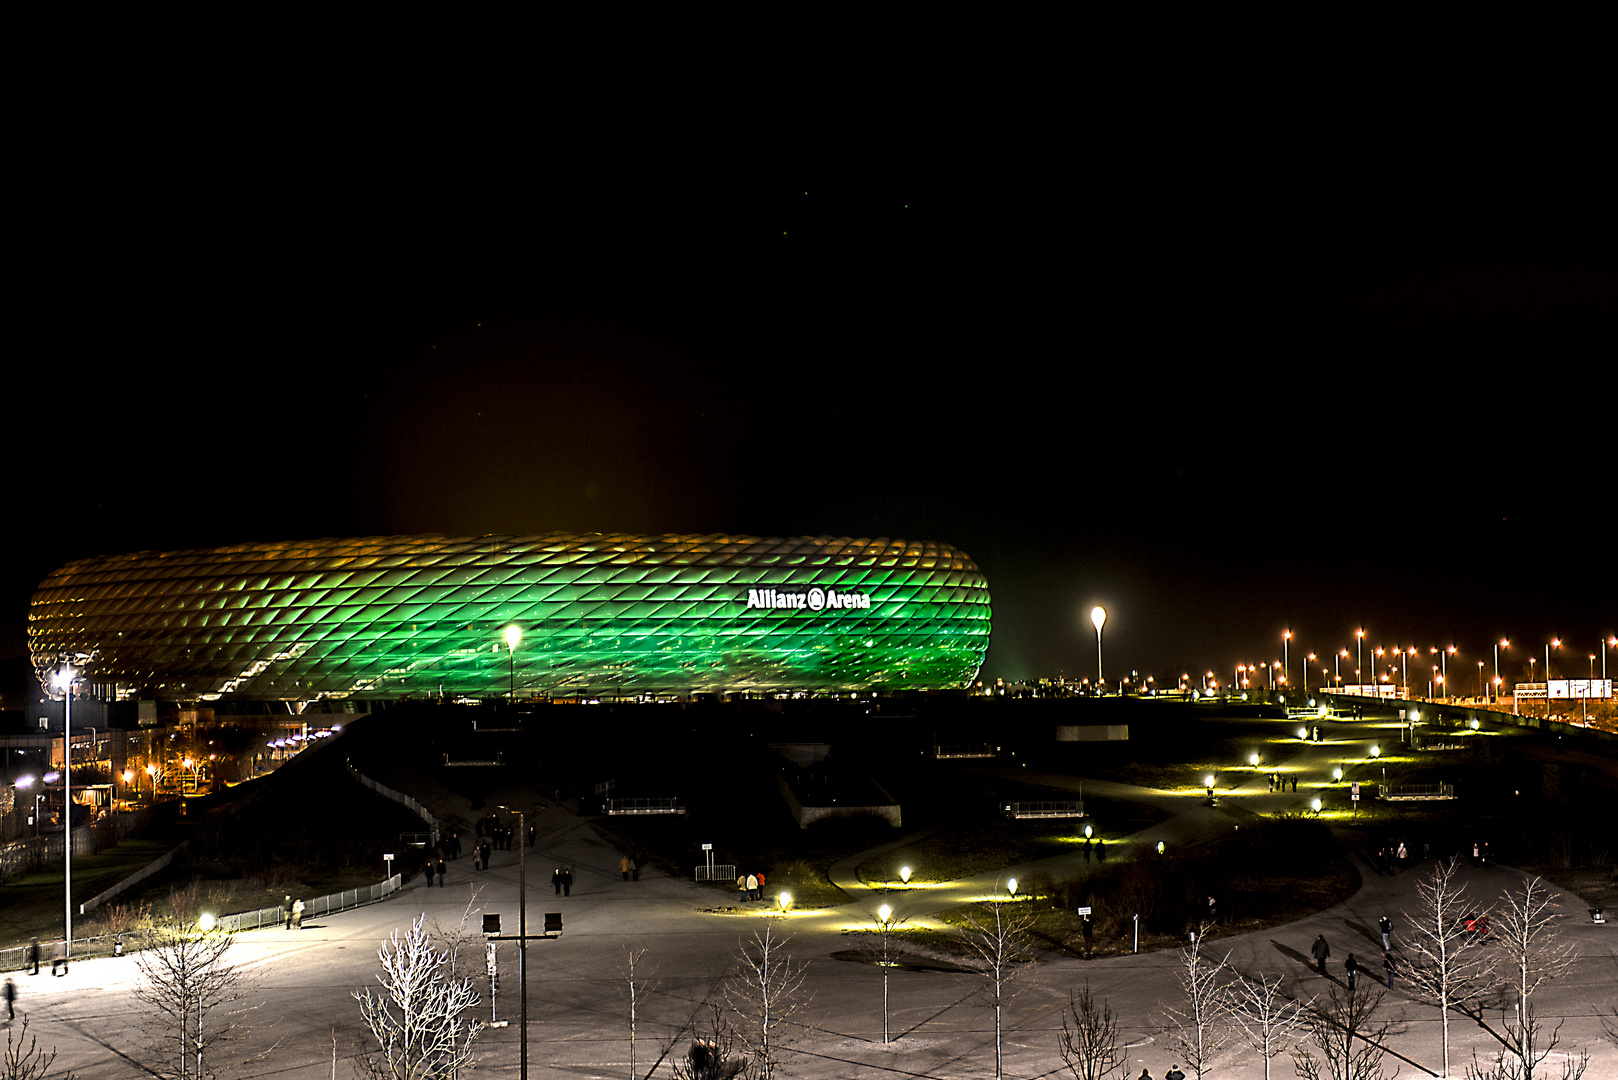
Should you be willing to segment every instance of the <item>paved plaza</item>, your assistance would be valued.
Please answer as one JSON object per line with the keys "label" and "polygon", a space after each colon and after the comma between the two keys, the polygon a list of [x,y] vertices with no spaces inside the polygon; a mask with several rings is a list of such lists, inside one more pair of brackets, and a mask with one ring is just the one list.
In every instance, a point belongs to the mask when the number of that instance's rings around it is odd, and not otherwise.
{"label": "paved plaza", "polygon": [[[1003,878],[1038,868],[1059,877],[1085,872],[1075,855],[938,886],[883,893],[859,884],[852,871],[870,851],[838,863],[831,877],[851,898],[834,909],[768,917],[766,904],[740,904],[735,893],[647,871],[637,883],[621,881],[619,855],[585,820],[524,790],[511,789],[487,801],[546,806],[527,860],[529,932],[537,932],[546,911],[564,914],[563,935],[529,945],[529,1075],[573,1080],[631,1076],[624,964],[627,949],[643,948],[657,986],[641,1007],[637,1047],[638,1075],[644,1076],[677,1030],[709,995],[743,940],[765,925],[790,936],[789,953],[806,964],[810,1002],[794,1019],[800,1024],[782,1075],[801,1078],[920,1077],[960,1080],[994,1076],[993,1013],[981,1002],[982,979],[965,973],[904,967],[889,970],[889,1044],[882,1043],[882,968],[861,959],[880,903],[893,903],[898,918],[926,926],[937,912],[989,894]],[[257,1058],[228,1071],[242,1077],[328,1078],[352,1076],[350,1059],[367,1044],[352,991],[375,983],[378,944],[420,913],[443,924],[457,924],[470,903],[476,928],[484,911],[500,911],[506,933],[516,931],[519,851],[494,852],[492,869],[478,873],[467,855],[451,863],[447,888],[426,888],[419,879],[383,903],[322,918],[297,931],[274,929],[240,934],[230,955],[257,986],[243,1039],[227,1049],[233,1059]],[[1113,1006],[1128,1044],[1131,1079],[1145,1068],[1159,1080],[1176,1060],[1159,1032],[1164,1005],[1175,1003],[1178,953],[1174,950],[1090,960],[1046,953],[1020,977],[1005,1014],[1005,1075],[1024,1078],[1065,1075],[1056,1046],[1068,993],[1086,983]],[[1361,864],[1363,886],[1348,902],[1283,927],[1209,938],[1210,949],[1248,975],[1284,976],[1292,993],[1309,998],[1342,978],[1342,958],[1355,951],[1375,982],[1382,978],[1377,919],[1416,910],[1420,866],[1386,877]],[[140,1065],[135,962],[127,957],[76,962],[67,977],[14,975],[30,1030],[83,1080],[150,1076]],[[1577,899],[1566,896],[1564,933],[1580,956],[1573,969],[1537,996],[1543,1014],[1562,1023],[1562,1044],[1591,1053],[1589,1080],[1618,1077],[1618,1048],[1604,1039],[1600,1013],[1618,1001],[1618,926],[1593,924]],[[1270,794],[1258,774],[1210,808],[1196,796],[1084,781],[1086,794],[1154,801],[1172,814],[1116,851],[1205,841],[1259,813],[1289,808],[1311,794]],[[1403,1030],[1388,1043],[1388,1066],[1406,1077],[1438,1075],[1441,1057],[1437,1012],[1394,987],[1386,1006]],[[502,987],[493,1008],[512,1025],[487,1031],[480,1041],[480,1072],[518,1074],[516,947],[501,947]],[[1490,904],[1520,876],[1508,867],[1467,867],[1461,873],[1471,899]],[[1451,1024],[1454,1072],[1496,1045],[1471,1022],[1458,1017]],[[1235,1044],[1222,1053],[1211,1075],[1246,1080],[1265,1073],[1259,1055]],[[1301,746],[1285,767],[1315,778],[1339,746]],[[1315,975],[1307,955],[1317,933],[1332,945],[1329,977]],[[556,897],[549,883],[551,868],[570,864],[577,874],[571,897]],[[433,808],[445,821],[470,822],[477,814],[443,795]],[[1275,1076],[1293,1076],[1289,1057],[1274,1062]],[[1077,784],[1073,778],[1038,776],[1043,785]]]}

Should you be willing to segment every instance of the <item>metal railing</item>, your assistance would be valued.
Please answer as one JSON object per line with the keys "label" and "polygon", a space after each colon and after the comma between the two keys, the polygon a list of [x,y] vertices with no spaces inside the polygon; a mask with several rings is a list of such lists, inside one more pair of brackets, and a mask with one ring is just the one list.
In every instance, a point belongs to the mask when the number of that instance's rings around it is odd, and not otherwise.
{"label": "metal railing", "polygon": [[1455,799],[1453,784],[1447,783],[1423,784],[1381,785],[1378,792],[1379,797],[1386,800]]}
{"label": "metal railing", "polygon": [[734,883],[737,877],[735,864],[716,864],[711,867],[705,865],[696,867],[694,880],[698,882],[708,882],[712,881]]}
{"label": "metal railing", "polygon": [[605,812],[609,815],[652,815],[685,814],[687,809],[680,805],[677,797],[659,798],[605,799]]}
{"label": "metal railing", "polygon": [[1052,818],[1077,818],[1086,816],[1083,800],[1047,800],[1014,802],[1005,805],[1004,812],[1009,816],[1016,819]]}
{"label": "metal railing", "polygon": [[[376,902],[388,896],[402,887],[402,875],[396,874],[385,881],[368,887],[358,888],[305,900],[303,916],[305,920]],[[238,932],[282,925],[287,915],[280,906],[275,906],[221,916],[219,920],[220,925],[229,932]]]}

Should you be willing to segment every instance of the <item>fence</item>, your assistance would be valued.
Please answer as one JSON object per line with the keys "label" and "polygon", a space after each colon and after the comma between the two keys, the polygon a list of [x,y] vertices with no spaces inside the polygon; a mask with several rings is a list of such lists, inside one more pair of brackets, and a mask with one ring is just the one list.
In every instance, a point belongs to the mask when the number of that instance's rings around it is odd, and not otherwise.
{"label": "fence", "polygon": [[[97,824],[79,826],[73,830],[73,852],[75,856],[89,855],[116,844],[119,840],[142,829],[151,819],[153,811],[148,807],[137,811],[105,814]],[[19,840],[0,847],[0,882],[16,874],[40,869],[63,858],[63,835],[59,832],[34,838]]]}
{"label": "fence", "polygon": [[1453,785],[1446,783],[1426,784],[1381,785],[1378,793],[1380,798],[1387,800],[1435,800],[1455,798]]}
{"label": "fence", "polygon": [[999,756],[1000,748],[992,744],[959,744],[955,745],[935,745],[934,752],[935,759],[941,760],[954,759],[991,759]]}
{"label": "fence", "polygon": [[430,844],[436,845],[440,836],[440,829],[436,818],[426,807],[414,798],[369,778],[356,769],[350,760],[345,759],[345,766],[350,775],[358,782],[377,793],[410,809],[429,826]]}
{"label": "fence", "polygon": [[609,815],[651,815],[686,814],[686,808],[679,805],[679,800],[674,797],[662,798],[614,799],[605,799],[605,812]]}
{"label": "fence", "polygon": [[[383,882],[369,887],[353,889],[304,901],[303,916],[305,920],[376,902],[396,891],[402,886],[402,875],[396,874]],[[276,906],[222,916],[219,920],[220,925],[230,933],[281,925],[285,917],[282,907]]]}
{"label": "fence", "polygon": [[1059,818],[1078,818],[1086,816],[1083,800],[1036,801],[1014,802],[1005,805],[1004,812],[1010,817],[1016,819]]}
{"label": "fence", "polygon": [[716,864],[711,867],[704,865],[695,868],[695,882],[719,882],[734,883],[737,877],[735,864]]}

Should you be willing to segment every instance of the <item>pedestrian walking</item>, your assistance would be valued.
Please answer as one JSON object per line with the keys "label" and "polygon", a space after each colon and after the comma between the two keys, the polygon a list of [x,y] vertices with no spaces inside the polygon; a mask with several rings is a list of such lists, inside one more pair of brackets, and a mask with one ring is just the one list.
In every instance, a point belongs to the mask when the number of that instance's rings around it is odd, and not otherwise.
{"label": "pedestrian walking", "polygon": [[1087,913],[1081,916],[1081,928],[1083,936],[1086,955],[1089,955],[1092,950],[1093,936],[1093,919],[1091,914]]}
{"label": "pedestrian walking", "polygon": [[427,887],[432,887],[435,868],[433,861],[429,858],[425,863],[424,870]]}
{"label": "pedestrian walking", "polygon": [[1322,933],[1317,938],[1311,947],[1310,951],[1317,963],[1318,974],[1326,975],[1326,962],[1330,955],[1330,948]]}
{"label": "pedestrian walking", "polygon": [[1390,952],[1384,952],[1383,957],[1383,963],[1385,975],[1385,983],[1388,989],[1392,989],[1396,972],[1396,961]]}
{"label": "pedestrian walking", "polygon": [[555,895],[560,896],[562,884],[562,872],[560,867],[556,867],[553,871],[552,882]]}
{"label": "pedestrian walking", "polygon": [[1172,1064],[1169,1072],[1165,1074],[1165,1080],[1185,1080],[1185,1074],[1179,1069],[1177,1064]]}
{"label": "pedestrian walking", "polygon": [[627,854],[620,858],[620,869],[623,883],[628,883],[630,876],[631,860]]}
{"label": "pedestrian walking", "polygon": [[65,940],[57,942],[53,952],[52,971],[53,976],[58,976],[58,967],[60,967],[60,974],[66,976],[68,969],[68,963],[67,944]]}
{"label": "pedestrian walking", "polygon": [[1142,1072],[1138,1080],[1152,1080],[1152,1077],[1150,1076],[1149,1069],[1143,1068]]}
{"label": "pedestrian walking", "polygon": [[1392,927],[1390,919],[1385,915],[1379,921],[1378,925],[1382,940],[1383,950],[1385,954],[1391,949],[1391,933]]}
{"label": "pedestrian walking", "polygon": [[1351,991],[1355,989],[1358,967],[1355,957],[1351,952],[1346,959],[1344,964],[1347,977],[1347,988]]}
{"label": "pedestrian walking", "polygon": [[749,901],[757,900],[759,896],[759,888],[756,875],[748,874],[745,879],[745,888],[746,896]]}
{"label": "pedestrian walking", "polygon": [[291,929],[292,899],[290,894],[286,894],[281,907],[283,927]]}
{"label": "pedestrian walking", "polygon": [[14,1004],[16,996],[16,988],[12,979],[8,977],[4,981],[3,993],[8,1013],[8,1021],[15,1018],[15,1013]]}
{"label": "pedestrian walking", "polygon": [[638,858],[631,858],[630,865],[631,880],[638,883],[640,876],[640,867]]}
{"label": "pedestrian walking", "polygon": [[1291,779],[1291,789],[1292,793],[1297,794],[1298,778],[1295,774]]}
{"label": "pedestrian walking", "polygon": [[1084,859],[1087,865],[1091,862],[1092,856],[1092,846],[1093,842],[1090,838],[1086,838],[1083,849]]}
{"label": "pedestrian walking", "polygon": [[1105,862],[1105,846],[1104,839],[1097,839],[1096,846],[1096,860],[1098,864]]}
{"label": "pedestrian walking", "polygon": [[304,901],[300,898],[295,900],[292,906],[291,923],[291,929],[296,930],[301,930],[301,925],[305,907]]}
{"label": "pedestrian walking", "polygon": [[437,862],[437,871],[440,888],[445,887],[445,879],[447,871],[447,865],[445,859],[439,858]]}
{"label": "pedestrian walking", "polygon": [[30,943],[27,954],[27,959],[31,966],[30,974],[35,975],[39,974],[39,970],[41,955],[40,943],[36,940]]}
{"label": "pedestrian walking", "polygon": [[570,896],[571,886],[573,882],[573,871],[571,867],[562,870],[561,882],[564,896]]}

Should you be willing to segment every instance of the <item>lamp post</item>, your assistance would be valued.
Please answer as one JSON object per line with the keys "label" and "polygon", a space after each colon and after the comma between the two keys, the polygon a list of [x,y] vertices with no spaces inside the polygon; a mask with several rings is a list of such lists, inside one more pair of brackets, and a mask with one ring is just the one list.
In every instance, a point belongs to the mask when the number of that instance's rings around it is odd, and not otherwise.
{"label": "lamp post", "polygon": [[1281,682],[1283,686],[1286,684],[1289,673],[1289,647],[1292,636],[1290,629],[1286,629],[1283,634],[1283,648],[1282,675]]}
{"label": "lamp post", "polygon": [[72,687],[78,675],[74,668],[65,660],[58,665],[53,680],[56,688],[62,691],[64,704],[64,760],[63,764],[64,808],[64,957],[71,958],[72,944],[71,861],[73,837],[72,833],[71,762],[71,709]]}
{"label": "lamp post", "polygon": [[1313,662],[1317,659],[1317,655],[1312,652],[1307,654],[1306,662],[1303,666],[1303,682],[1302,691],[1306,699],[1308,692],[1307,685],[1309,670],[1309,664]]}
{"label": "lamp post", "polygon": [[1498,698],[1500,691],[1501,680],[1499,666],[1499,650],[1502,648],[1509,648],[1509,639],[1501,639],[1494,647],[1494,699]]}
{"label": "lamp post", "polygon": [[885,1046],[890,1043],[889,1027],[889,981],[888,977],[890,964],[889,943],[889,933],[893,911],[890,905],[884,903],[878,910],[878,921],[881,935],[882,949],[881,965],[883,976],[883,1042]]}
{"label": "lamp post", "polygon": [[1358,681],[1359,674],[1363,669],[1363,645],[1365,632],[1362,627],[1356,630],[1356,676]]}
{"label": "lamp post", "polygon": [[[528,1050],[528,1030],[526,955],[526,837],[525,811],[501,804],[500,808],[516,814],[519,818],[518,840],[519,860],[519,975],[520,1018],[520,1080],[527,1080]],[[509,627],[507,631],[507,642],[514,647],[516,639],[520,634],[516,627]]]}
{"label": "lamp post", "polygon": [[515,649],[521,637],[521,629],[514,624],[507,627],[504,632],[504,639],[508,649],[510,684],[509,698],[513,703],[515,699],[514,688],[514,655]]}
{"label": "lamp post", "polygon": [[1100,606],[1096,606],[1091,611],[1090,618],[1096,632],[1097,640],[1097,679],[1098,691],[1104,687],[1104,682],[1102,658],[1102,628],[1106,618],[1106,611]]}

